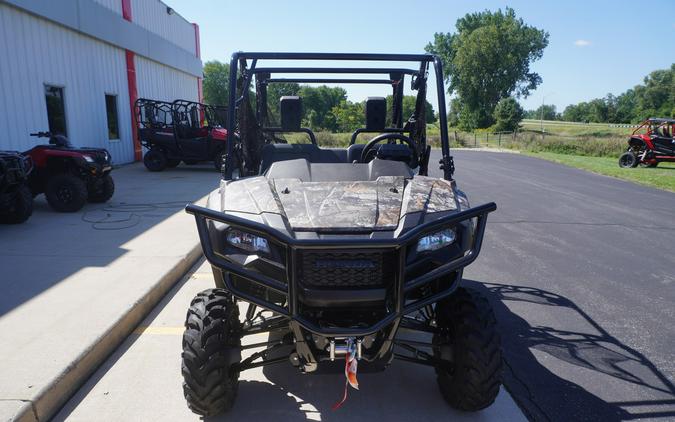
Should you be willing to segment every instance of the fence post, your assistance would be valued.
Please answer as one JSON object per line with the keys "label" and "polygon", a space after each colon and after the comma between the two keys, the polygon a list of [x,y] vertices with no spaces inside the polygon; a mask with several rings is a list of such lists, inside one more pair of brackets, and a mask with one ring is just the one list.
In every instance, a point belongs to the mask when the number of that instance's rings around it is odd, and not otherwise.
{"label": "fence post", "polygon": [[490,133],[486,132],[486,147],[489,147],[489,134]]}
{"label": "fence post", "polygon": [[477,147],[477,135],[475,131],[474,132],[474,147]]}
{"label": "fence post", "polygon": [[459,147],[459,144],[457,132],[455,129],[454,133],[455,147]]}
{"label": "fence post", "polygon": [[502,133],[500,132],[499,131],[498,138],[498,148],[502,147],[501,146],[501,137]]}

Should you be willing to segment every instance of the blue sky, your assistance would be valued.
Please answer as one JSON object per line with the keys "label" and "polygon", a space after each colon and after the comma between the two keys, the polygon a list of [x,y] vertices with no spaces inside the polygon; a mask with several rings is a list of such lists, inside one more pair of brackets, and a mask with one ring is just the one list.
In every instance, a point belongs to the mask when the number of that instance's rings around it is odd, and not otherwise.
{"label": "blue sky", "polygon": [[[544,95],[546,104],[555,104],[560,112],[568,104],[603,96],[609,93],[618,94],[642,82],[643,77],[653,70],[667,68],[675,61],[675,0],[633,1],[512,1],[508,3],[491,1],[456,1],[438,0],[390,1],[344,0],[338,2],[314,1],[271,1],[163,0],[185,18],[200,25],[202,57],[204,61],[213,59],[228,61],[232,51],[393,52],[420,53],[436,32],[454,32],[456,20],[467,13],[487,9],[494,10],[510,6],[527,23],[550,32],[549,44],[542,59],[532,64],[532,69],[542,76],[543,84],[527,98],[520,100],[526,109],[537,108]],[[376,93],[366,92],[364,86],[353,86],[348,89],[351,100],[359,100]]]}

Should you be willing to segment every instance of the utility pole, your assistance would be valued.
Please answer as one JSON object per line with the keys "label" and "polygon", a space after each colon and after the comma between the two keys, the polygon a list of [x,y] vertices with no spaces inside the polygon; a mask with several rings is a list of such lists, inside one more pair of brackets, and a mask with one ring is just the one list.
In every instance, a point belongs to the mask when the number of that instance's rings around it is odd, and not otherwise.
{"label": "utility pole", "polygon": [[542,103],[540,111],[540,122],[542,137],[544,133],[543,122],[543,116],[544,112],[545,98],[550,95],[554,93],[555,92],[550,92],[542,96]]}
{"label": "utility pole", "polygon": [[541,131],[543,135],[543,120],[544,106],[544,102],[545,96],[546,95],[542,96],[542,103],[540,111],[540,119]]}

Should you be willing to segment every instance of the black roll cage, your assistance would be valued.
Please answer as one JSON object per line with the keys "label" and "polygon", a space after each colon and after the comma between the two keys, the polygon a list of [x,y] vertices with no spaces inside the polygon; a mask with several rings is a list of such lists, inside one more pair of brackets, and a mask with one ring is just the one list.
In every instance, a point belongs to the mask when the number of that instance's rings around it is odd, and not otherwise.
{"label": "black roll cage", "polygon": [[[359,53],[300,53],[278,52],[240,52],[233,53],[230,63],[229,92],[227,127],[227,133],[236,134],[244,128],[238,127],[237,115],[239,106],[247,98],[253,75],[260,74],[264,76],[263,85],[276,82],[337,83],[357,83],[392,84],[396,100],[392,112],[394,129],[400,131],[403,127],[402,108],[400,103],[403,96],[403,75],[411,75],[413,85],[420,76],[426,79],[429,64],[433,65],[436,82],[436,91],[438,99],[438,116],[440,124],[440,136],[442,157],[439,163],[445,180],[452,180],[454,169],[453,159],[450,154],[445,99],[445,92],[442,63],[439,57],[431,54],[381,54]],[[387,67],[375,68],[349,67],[257,67],[257,60],[296,60],[319,61],[369,61],[392,62],[419,62],[419,69]],[[271,74],[296,74],[308,73],[319,74],[387,74],[390,79],[334,78],[275,78]],[[242,137],[232,136],[232,142],[227,142],[227,152],[223,169],[223,178],[227,180],[232,178],[234,167],[234,141],[238,139],[243,142]],[[263,113],[266,117],[266,92],[263,98],[265,104]],[[255,114],[260,118],[260,107]],[[250,59],[250,67],[245,67]],[[426,94],[426,81],[424,90]]]}

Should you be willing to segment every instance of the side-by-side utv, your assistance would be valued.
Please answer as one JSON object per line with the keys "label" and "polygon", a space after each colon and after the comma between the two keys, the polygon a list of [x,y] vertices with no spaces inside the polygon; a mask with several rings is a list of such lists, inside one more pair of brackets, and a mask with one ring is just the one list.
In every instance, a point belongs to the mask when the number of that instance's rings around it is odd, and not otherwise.
{"label": "side-by-side utv", "polygon": [[[203,251],[212,268],[216,287],[198,294],[188,309],[183,340],[182,365],[184,395],[192,412],[209,417],[226,411],[234,404],[240,371],[285,362],[307,374],[342,365],[345,385],[357,386],[357,370],[381,371],[396,359],[434,367],[442,396],[455,408],[473,412],[493,404],[501,384],[501,348],[495,317],[486,297],[461,285],[463,268],[476,260],[481,249],[488,214],[496,209],[494,202],[472,207],[453,178],[454,164],[449,149],[441,62],[435,55],[422,54],[238,53],[233,55],[230,67],[228,133],[234,134],[228,143],[221,185],[210,194],[206,206],[187,205],[187,212],[195,216]],[[277,117],[272,115],[267,103],[269,85],[281,82],[384,85],[394,95],[390,111],[384,97],[370,97],[365,103],[365,125],[355,131],[348,148],[325,148],[317,144],[313,129],[303,126],[303,101],[299,96],[280,97]],[[435,73],[433,90],[439,99],[441,151],[432,151],[427,144],[425,110],[429,68]],[[402,98],[407,85],[417,97],[414,114],[403,117]],[[269,339],[262,343],[241,342],[245,336],[269,332]],[[287,143],[286,134],[306,133],[307,143]],[[357,142],[364,134],[370,138],[365,144]],[[429,168],[440,158],[440,170]],[[255,106],[251,97],[251,86],[255,89]],[[415,387],[410,385],[410,394],[414,399]]]}
{"label": "side-by-side utv", "polygon": [[633,132],[628,141],[628,150],[619,157],[619,166],[623,168],[633,168],[639,165],[643,167],[655,167],[662,162],[675,162],[675,119],[657,118],[649,118],[641,123]]}
{"label": "side-by-side utv", "polygon": [[182,162],[189,165],[196,164],[200,162],[212,162],[217,170],[221,171],[222,157],[225,151],[227,137],[225,129],[223,128],[227,112],[225,107],[215,106],[184,100],[176,100],[172,102],[145,99],[141,98],[135,102],[135,115],[140,141],[147,150],[144,156],[144,164],[149,171],[160,171],[178,166]]}

